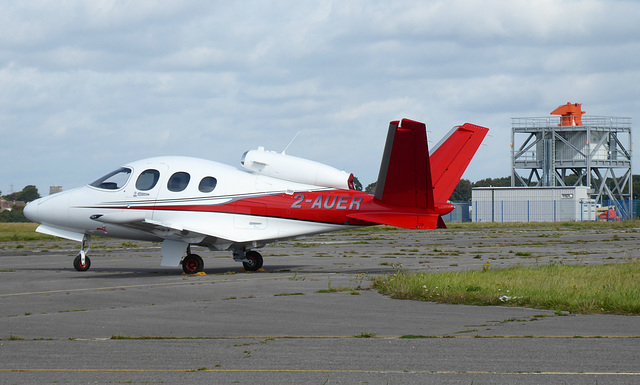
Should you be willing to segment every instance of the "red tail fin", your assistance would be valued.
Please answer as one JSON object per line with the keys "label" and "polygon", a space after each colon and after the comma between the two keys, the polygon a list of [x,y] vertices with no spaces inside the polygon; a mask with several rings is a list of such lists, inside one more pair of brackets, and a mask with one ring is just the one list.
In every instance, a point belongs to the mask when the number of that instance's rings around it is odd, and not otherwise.
{"label": "red tail fin", "polygon": [[461,126],[455,127],[435,146],[430,157],[431,167],[431,175],[433,183],[433,196],[436,203],[446,202],[450,197],[471,160],[488,132],[487,128],[482,127],[467,123]]}
{"label": "red tail fin", "polygon": [[434,208],[433,196],[429,193],[432,186],[425,124],[407,119],[403,119],[401,123],[397,121],[391,122],[389,128],[375,193],[375,198],[389,205],[400,207],[414,207],[422,209]]}
{"label": "red tail fin", "polygon": [[371,211],[350,214],[349,217],[358,220],[406,228],[439,228],[446,227],[441,217],[454,209],[447,201],[487,132],[487,128],[466,124],[451,131],[437,147],[430,159],[428,149],[425,124],[403,118],[402,122],[394,121],[390,124],[377,183],[374,202],[380,208]]}

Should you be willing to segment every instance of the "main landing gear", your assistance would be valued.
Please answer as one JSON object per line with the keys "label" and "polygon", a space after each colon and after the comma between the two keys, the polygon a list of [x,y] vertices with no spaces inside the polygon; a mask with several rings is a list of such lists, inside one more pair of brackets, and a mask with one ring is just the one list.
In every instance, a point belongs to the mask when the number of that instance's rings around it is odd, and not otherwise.
{"label": "main landing gear", "polygon": [[252,250],[248,252],[247,251],[245,257],[248,261],[243,262],[243,265],[246,271],[256,271],[262,267],[263,265],[263,259],[260,253]]}
{"label": "main landing gear", "polygon": [[[233,249],[233,256],[235,261],[242,262],[243,266],[246,271],[256,271],[263,266],[263,258],[261,254],[254,250],[247,251],[243,249]],[[190,247],[187,248],[187,255],[182,260],[181,264],[185,274],[195,274],[203,271],[204,267],[204,263],[202,258],[199,255],[191,253]]]}
{"label": "main landing gear", "polygon": [[263,266],[263,259],[262,255],[258,252],[253,250],[247,251],[243,248],[233,249],[233,259],[238,262],[242,262],[243,266],[246,271],[256,271]]}
{"label": "main landing gear", "polygon": [[91,239],[91,235],[84,235],[82,242],[81,249],[78,255],[74,260],[73,263],[74,268],[78,271],[87,271],[90,267],[91,261],[87,255],[86,255],[90,249]]}
{"label": "main landing gear", "polygon": [[203,259],[199,255],[190,253],[185,257],[183,258],[182,263],[182,267],[185,274],[195,274],[203,271],[204,265]]}

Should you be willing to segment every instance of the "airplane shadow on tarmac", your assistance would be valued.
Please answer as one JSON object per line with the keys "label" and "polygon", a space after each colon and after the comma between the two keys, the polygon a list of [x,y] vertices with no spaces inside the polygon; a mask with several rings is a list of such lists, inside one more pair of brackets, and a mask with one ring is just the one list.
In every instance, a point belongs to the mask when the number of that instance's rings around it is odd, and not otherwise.
{"label": "airplane shadow on tarmac", "polygon": [[[293,273],[309,275],[344,274],[383,274],[392,272],[391,268],[364,268],[360,267],[351,269],[343,267],[332,269],[322,268],[312,265],[271,265],[263,267],[262,271],[250,272],[243,270],[240,266],[212,268],[205,268],[203,272],[207,275],[216,276],[228,274],[244,274],[249,275],[276,274],[284,274]],[[72,279],[125,278],[125,279],[155,277],[185,276],[180,268],[130,268],[102,267],[96,266],[85,272],[76,272],[73,267],[54,268],[54,267],[34,267],[15,268],[14,270],[27,271],[46,271],[53,272],[68,271],[74,273]]]}

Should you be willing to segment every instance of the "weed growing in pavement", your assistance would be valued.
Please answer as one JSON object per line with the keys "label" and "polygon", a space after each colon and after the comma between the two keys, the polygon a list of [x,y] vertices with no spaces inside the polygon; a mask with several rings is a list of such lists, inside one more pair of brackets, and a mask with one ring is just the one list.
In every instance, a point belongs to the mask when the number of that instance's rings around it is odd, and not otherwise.
{"label": "weed growing in pavement", "polygon": [[352,336],[355,338],[375,338],[377,335],[377,333],[373,332],[367,332],[365,328],[365,330],[359,334]]}

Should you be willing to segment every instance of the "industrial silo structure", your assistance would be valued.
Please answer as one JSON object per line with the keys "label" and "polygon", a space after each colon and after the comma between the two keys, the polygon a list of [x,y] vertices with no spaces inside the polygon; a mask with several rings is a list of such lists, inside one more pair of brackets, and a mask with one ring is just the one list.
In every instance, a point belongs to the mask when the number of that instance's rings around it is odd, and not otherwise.
{"label": "industrial silo structure", "polygon": [[555,109],[549,117],[537,118],[512,118],[511,158],[512,162],[511,187],[553,187],[586,186],[591,188],[590,197],[600,204],[616,206],[616,210],[626,218],[632,218],[632,182],[631,119],[626,117],[598,116],[586,116],[579,103],[568,103]]}

